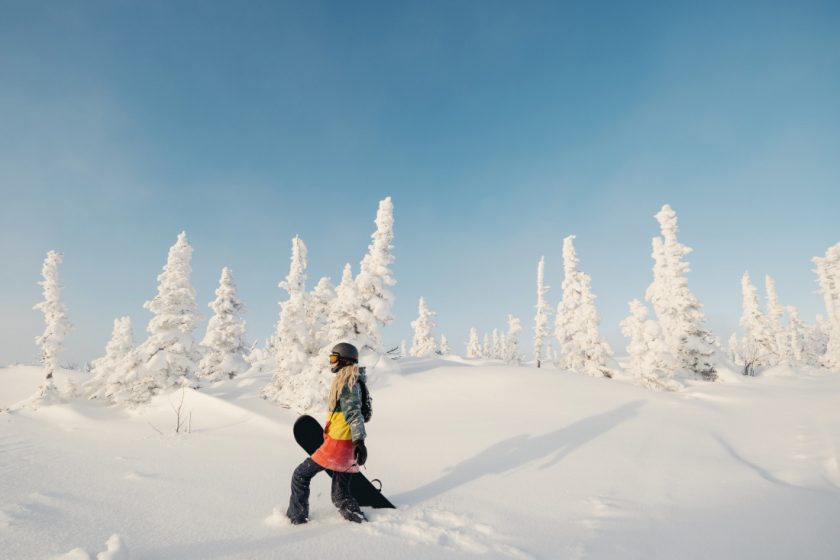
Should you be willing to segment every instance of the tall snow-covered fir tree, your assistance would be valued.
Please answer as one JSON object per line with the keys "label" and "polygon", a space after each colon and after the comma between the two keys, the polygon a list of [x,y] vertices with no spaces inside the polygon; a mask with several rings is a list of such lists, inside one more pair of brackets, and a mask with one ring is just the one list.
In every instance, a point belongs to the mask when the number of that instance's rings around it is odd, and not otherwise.
{"label": "tall snow-covered fir tree", "polygon": [[816,266],[816,272],[821,293],[824,299],[826,314],[821,330],[827,335],[827,340],[825,352],[821,358],[822,365],[829,369],[840,370],[840,242],[827,249],[824,257],[814,257],[813,261]]}
{"label": "tall snow-covered fir tree", "polygon": [[595,305],[595,297],[591,291],[591,281],[589,275],[577,269],[579,263],[573,244],[575,236],[571,235],[565,238],[563,243],[564,275],[562,300],[558,306],[555,327],[555,335],[560,345],[562,368],[596,376],[612,377],[612,370],[608,364],[612,353],[607,343],[601,339],[598,330],[600,321]]}
{"label": "tall snow-covered fir tree", "polygon": [[503,345],[503,353],[502,358],[507,364],[516,365],[521,364],[522,356],[519,347],[519,335],[522,329],[521,322],[519,319],[511,314],[508,314],[508,329],[505,335]]}
{"label": "tall snow-covered fir tree", "polygon": [[668,368],[669,360],[666,347],[658,325],[655,321],[648,319],[648,309],[641,301],[634,299],[629,303],[630,315],[620,322],[622,334],[630,339],[630,344],[626,347],[629,357],[629,369],[631,373],[643,386],[653,389],[661,389],[672,390],[678,388],[668,376]]}
{"label": "tall snow-covered fir tree", "polygon": [[118,403],[137,404],[145,402],[158,392],[195,383],[197,366],[200,356],[199,347],[193,336],[193,331],[200,318],[196,302],[195,291],[191,283],[191,260],[193,249],[189,244],[185,232],[181,232],[174,245],[170,247],[166,264],[158,278],[158,294],[144,305],[153,315],[147,327],[148,337],[143,343],[130,353],[119,367],[120,374],[107,390],[110,398]]}
{"label": "tall snow-covered fir tree", "polygon": [[107,389],[112,382],[108,381],[114,376],[114,383],[122,374],[120,367],[135,347],[130,316],[124,316],[114,320],[112,335],[106,346],[105,355],[93,361],[91,365],[91,378],[86,384],[86,392],[91,399],[101,399],[107,397]]}
{"label": "tall snow-covered fir tree", "polygon": [[498,329],[494,328],[492,332],[492,342],[491,359],[501,359],[503,352],[502,348],[502,344],[503,338],[500,334]]}
{"label": "tall snow-covered fir tree", "polygon": [[740,320],[740,325],[743,331],[743,338],[737,341],[731,341],[731,347],[736,360],[744,369],[745,374],[752,375],[756,367],[771,365],[776,361],[775,344],[775,339],[769,327],[768,319],[760,309],[757,289],[752,283],[748,272],[744,272],[741,280],[742,294],[742,314]]}
{"label": "tall snow-covered fir tree", "polygon": [[58,398],[57,390],[53,381],[54,373],[59,368],[58,357],[63,348],[64,338],[72,329],[72,325],[66,315],[66,309],[60,298],[61,286],[59,282],[58,267],[63,259],[63,254],[55,251],[49,251],[42,265],[42,280],[38,283],[42,287],[43,301],[35,305],[34,309],[41,311],[44,317],[45,325],[45,331],[35,339],[41,351],[41,362],[45,370],[45,380],[39,389],[37,398],[43,402],[52,402]]}
{"label": "tall snow-covered fir tree", "polygon": [[372,240],[367,253],[360,263],[360,269],[356,282],[361,304],[368,313],[361,317],[358,326],[365,339],[365,344],[379,354],[384,353],[379,334],[379,326],[385,326],[393,320],[392,310],[394,296],[390,288],[396,284],[390,268],[394,261],[393,250],[394,232],[393,206],[390,196],[380,201],[375,221],[376,230],[371,236]]}
{"label": "tall snow-covered fir tree", "polygon": [[489,333],[485,333],[483,338],[482,355],[481,357],[487,359],[493,359],[493,349],[494,347]]}
{"label": "tall snow-covered fir tree", "polygon": [[549,320],[550,308],[545,299],[548,289],[544,281],[544,257],[541,257],[537,269],[537,299],[534,331],[535,335],[534,340],[534,354],[536,367],[540,368],[545,357],[546,344],[550,337]]}
{"label": "tall snow-covered fir tree", "polygon": [[410,355],[414,357],[425,357],[433,355],[437,351],[433,330],[435,326],[433,319],[435,313],[428,308],[424,298],[420,296],[418,307],[418,317],[410,323],[414,331]]}
{"label": "tall snow-covered fir tree", "polygon": [[701,305],[690,289],[685,275],[691,270],[684,258],[692,250],[677,240],[677,215],[667,203],[655,216],[660,225],[661,237],[653,238],[654,280],[646,292],[646,299],[652,304],[663,333],[670,353],[675,359],[674,369],[683,369],[703,379],[712,381],[718,378],[713,363],[715,338],[706,327]]}
{"label": "tall snow-covered fir tree", "polygon": [[773,354],[773,363],[779,363],[784,361],[790,352],[787,346],[787,330],[781,321],[784,314],[784,307],[780,304],[776,290],[774,279],[769,275],[765,275],[765,289],[767,301],[767,321],[769,333],[771,338]]}
{"label": "tall snow-covered fir tree", "polygon": [[308,364],[310,343],[307,310],[307,293],[305,289],[307,261],[307,249],[300,237],[296,236],[292,241],[292,249],[289,274],[278,286],[288,293],[288,299],[280,302],[280,315],[276,329],[276,351],[277,367],[271,382],[263,390],[263,397],[288,405],[295,399],[293,378],[300,375]]}
{"label": "tall snow-covered fir tree", "polygon": [[233,378],[244,373],[249,368],[244,356],[249,351],[245,336],[246,324],[241,316],[245,309],[244,303],[239,299],[231,270],[225,266],[222,271],[218,287],[215,292],[216,299],[208,305],[214,313],[209,320],[205,336],[201,343],[206,350],[199,364],[199,375],[201,379],[210,382]]}
{"label": "tall snow-covered fir tree", "polygon": [[482,350],[477,331],[475,327],[471,327],[469,332],[469,336],[467,345],[466,354],[467,358],[482,358]]}

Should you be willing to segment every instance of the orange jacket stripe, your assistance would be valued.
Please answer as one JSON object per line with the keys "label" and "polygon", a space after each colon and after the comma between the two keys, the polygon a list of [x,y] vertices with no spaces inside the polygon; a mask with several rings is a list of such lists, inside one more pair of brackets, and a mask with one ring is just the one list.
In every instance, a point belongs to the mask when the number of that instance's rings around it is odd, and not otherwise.
{"label": "orange jacket stripe", "polygon": [[321,466],[327,469],[342,472],[358,472],[359,468],[354,463],[354,445],[352,439],[350,427],[341,411],[331,412],[326,425],[324,436],[324,444],[312,455],[312,459]]}

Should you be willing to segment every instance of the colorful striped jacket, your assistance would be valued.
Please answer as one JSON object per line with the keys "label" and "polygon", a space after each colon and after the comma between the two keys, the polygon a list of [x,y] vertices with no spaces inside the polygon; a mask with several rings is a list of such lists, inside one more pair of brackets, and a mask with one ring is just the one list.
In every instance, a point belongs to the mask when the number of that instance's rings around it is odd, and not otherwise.
{"label": "colorful striped jacket", "polygon": [[[361,408],[362,399],[360,386],[357,382],[352,388],[344,387],[340,393],[335,410],[328,413],[324,434],[324,441],[320,448],[312,455],[312,459],[321,466],[330,470],[342,472],[359,472],[359,467],[355,464],[354,455],[354,441],[365,440],[366,434]],[[358,380],[367,383],[364,368],[360,368]]]}

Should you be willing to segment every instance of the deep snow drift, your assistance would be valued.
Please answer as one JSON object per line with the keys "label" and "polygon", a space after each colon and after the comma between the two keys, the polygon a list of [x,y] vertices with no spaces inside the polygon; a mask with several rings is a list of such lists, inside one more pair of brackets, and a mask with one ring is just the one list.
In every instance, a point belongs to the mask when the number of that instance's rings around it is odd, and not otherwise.
{"label": "deep snow drift", "polygon": [[[0,407],[13,409],[0,415],[0,556],[11,559],[78,558],[188,559],[231,558],[393,558],[455,558],[483,555],[500,558],[632,558],[835,559],[840,557],[840,405],[840,374],[771,371],[759,378],[739,378],[726,383],[698,383],[679,393],[652,392],[625,382],[558,371],[456,359],[402,361],[402,371],[373,384],[374,415],[369,427],[368,477],[380,478],[397,510],[368,510],[372,522],[358,527],[341,520],[329,500],[329,480],[322,474],[313,481],[311,524],[293,528],[283,517],[291,472],[304,457],[290,434],[296,414],[258,398],[267,377],[246,377],[185,393],[183,411],[190,415],[191,433],[174,434],[179,392],[155,398],[149,407],[128,411],[87,400],[33,409],[13,406],[34,392],[44,373],[40,368],[20,366],[0,368]],[[83,373],[58,372],[59,387],[84,379]]]}

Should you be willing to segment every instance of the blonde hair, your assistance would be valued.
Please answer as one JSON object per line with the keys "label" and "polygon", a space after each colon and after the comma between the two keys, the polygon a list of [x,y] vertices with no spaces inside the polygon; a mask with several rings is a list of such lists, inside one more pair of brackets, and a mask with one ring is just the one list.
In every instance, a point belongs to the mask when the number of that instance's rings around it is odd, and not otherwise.
{"label": "blonde hair", "polygon": [[335,377],[331,385],[328,401],[328,408],[329,412],[333,412],[338,402],[339,395],[345,386],[351,390],[356,383],[359,373],[359,367],[355,364],[351,364],[344,367],[336,373]]}

